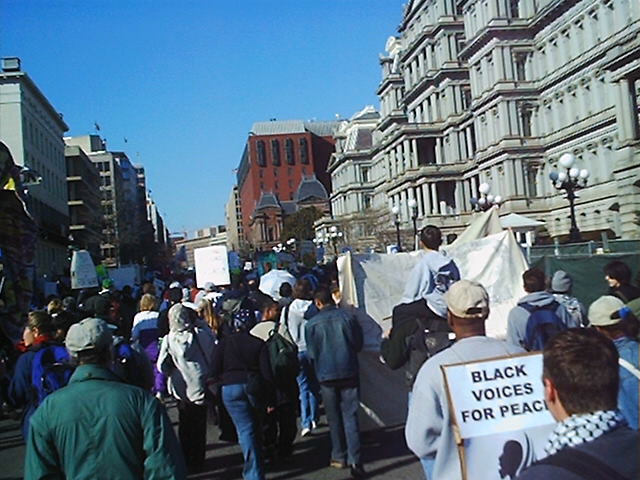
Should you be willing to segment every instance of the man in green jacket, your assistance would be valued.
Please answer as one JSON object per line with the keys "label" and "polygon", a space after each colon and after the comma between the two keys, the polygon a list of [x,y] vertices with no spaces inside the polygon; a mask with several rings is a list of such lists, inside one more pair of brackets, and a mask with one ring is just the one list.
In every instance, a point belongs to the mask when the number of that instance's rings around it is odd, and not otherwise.
{"label": "man in green jacket", "polygon": [[30,426],[25,464],[25,479],[58,478],[89,479],[186,479],[186,471],[180,447],[164,408],[151,394],[137,387],[125,384],[110,371],[112,335],[105,321],[94,318],[88,318],[70,328],[65,341],[66,347],[78,365],[67,386],[49,395],[33,415]]}

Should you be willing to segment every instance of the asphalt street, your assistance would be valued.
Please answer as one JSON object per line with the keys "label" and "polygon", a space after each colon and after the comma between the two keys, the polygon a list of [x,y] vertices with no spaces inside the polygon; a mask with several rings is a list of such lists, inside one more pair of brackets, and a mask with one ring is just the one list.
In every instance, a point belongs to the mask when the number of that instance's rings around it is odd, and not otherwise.
{"label": "asphalt street", "polygon": [[[403,423],[406,416],[406,391],[401,372],[391,372],[378,361],[376,353],[364,353],[360,355],[361,367],[361,409],[360,414],[363,460],[369,479],[423,479],[422,471],[419,463],[407,448],[404,440]],[[267,470],[267,480],[341,480],[350,478],[349,470],[340,470],[328,467],[330,451],[330,443],[326,421],[323,415],[319,428],[311,435],[296,439],[294,455],[286,464],[270,465]],[[218,441],[218,428],[210,423],[208,430],[207,455],[204,472],[188,478],[203,479],[233,480],[242,478],[242,457],[239,445]],[[24,448],[18,421],[6,419],[0,421],[0,480],[21,479],[23,474]],[[173,403],[168,402],[168,412],[177,429],[177,411]]]}

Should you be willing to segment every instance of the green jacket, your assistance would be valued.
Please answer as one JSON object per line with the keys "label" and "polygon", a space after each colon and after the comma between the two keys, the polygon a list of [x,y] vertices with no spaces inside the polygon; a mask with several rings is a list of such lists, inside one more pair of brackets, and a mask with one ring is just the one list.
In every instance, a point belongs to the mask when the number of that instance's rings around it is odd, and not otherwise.
{"label": "green jacket", "polygon": [[81,365],[76,369],[68,385],[48,396],[32,416],[27,444],[25,464],[25,480],[67,478],[76,480],[85,479],[182,479],[187,477],[181,450],[170,421],[162,405],[148,393],[137,387],[121,383],[116,376],[107,369],[96,365]]}

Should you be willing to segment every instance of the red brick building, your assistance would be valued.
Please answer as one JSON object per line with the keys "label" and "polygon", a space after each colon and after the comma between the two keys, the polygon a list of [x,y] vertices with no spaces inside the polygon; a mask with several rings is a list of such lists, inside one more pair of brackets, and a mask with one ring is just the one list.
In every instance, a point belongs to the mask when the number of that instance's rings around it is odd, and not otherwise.
{"label": "red brick building", "polygon": [[280,234],[284,217],[298,210],[299,191],[304,182],[305,202],[309,203],[308,192],[311,191],[319,197],[311,200],[321,205],[325,204],[322,194],[327,195],[326,204],[328,210],[328,195],[331,191],[330,178],[326,168],[334,149],[333,133],[339,122],[307,122],[299,121],[275,121],[254,123],[238,169],[237,182],[241,205],[243,230],[246,234],[246,240],[250,248],[268,248],[280,242]]}

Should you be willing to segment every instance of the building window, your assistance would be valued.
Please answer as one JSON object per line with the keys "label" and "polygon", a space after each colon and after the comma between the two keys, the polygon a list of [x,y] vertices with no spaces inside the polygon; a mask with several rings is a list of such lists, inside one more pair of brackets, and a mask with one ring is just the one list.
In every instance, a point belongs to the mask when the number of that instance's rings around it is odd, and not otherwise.
{"label": "building window", "polygon": [[278,191],[279,189],[279,182],[277,181],[275,181],[274,186],[275,186],[275,190]]}
{"label": "building window", "polygon": [[362,167],[361,172],[361,179],[362,183],[368,183],[369,181],[369,168],[367,167]]}
{"label": "building window", "polygon": [[526,77],[526,69],[527,53],[522,52],[514,54],[514,58],[516,77],[516,81],[523,81],[527,80]]}
{"label": "building window", "polygon": [[271,144],[272,164],[275,166],[280,166],[281,164],[280,149],[279,142],[277,139],[273,139],[272,141],[271,139]]}
{"label": "building window", "polygon": [[260,139],[257,143],[258,164],[261,168],[266,166],[266,159],[265,142],[261,140]]}
{"label": "building window", "polygon": [[288,180],[288,185],[289,189],[293,189],[293,182],[292,180]]}
{"label": "building window", "polygon": [[259,172],[259,177],[262,178],[263,178],[264,174],[264,170],[260,169]]}
{"label": "building window", "polygon": [[462,102],[463,110],[469,110],[471,107],[471,99],[472,101],[471,91],[470,87],[463,87],[462,90]]}
{"label": "building window", "polygon": [[286,160],[288,165],[294,165],[295,163],[294,150],[293,140],[289,138],[285,140],[285,150]]}
{"label": "building window", "polygon": [[299,141],[299,151],[300,155],[299,155],[301,163],[304,164],[309,164],[308,149],[308,143],[306,138],[300,138]]}
{"label": "building window", "polygon": [[519,1],[521,0],[510,0],[509,3],[509,14],[510,18],[519,18]]}
{"label": "building window", "polygon": [[364,195],[363,198],[363,203],[364,209],[368,209],[371,208],[372,204],[372,199],[371,195]]}
{"label": "building window", "polygon": [[261,181],[260,184],[260,190],[263,191],[264,191],[264,182]]}

